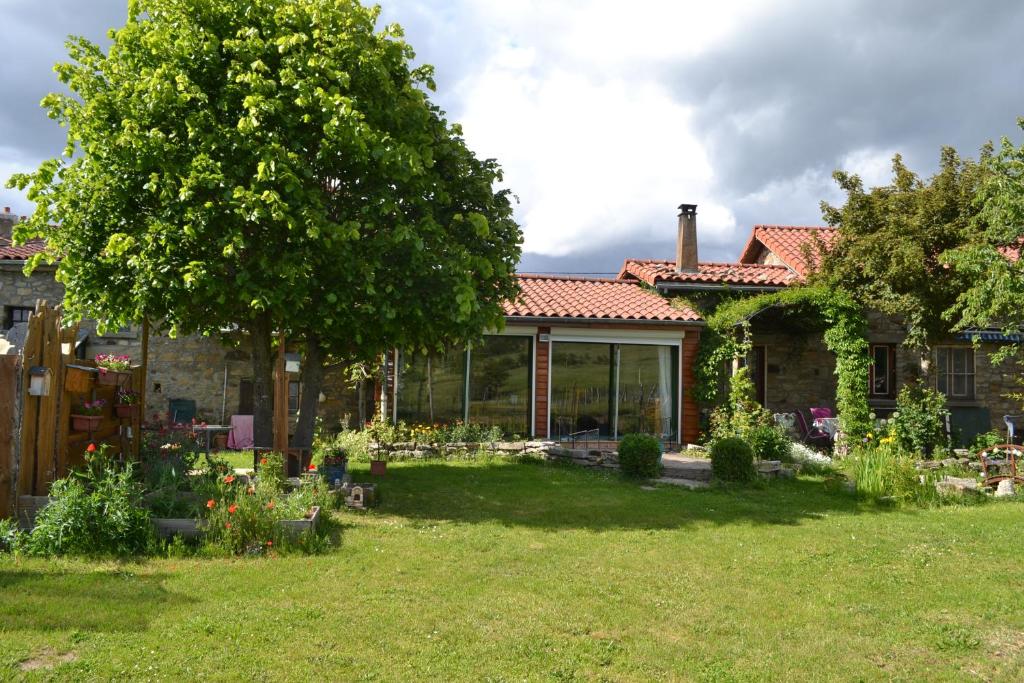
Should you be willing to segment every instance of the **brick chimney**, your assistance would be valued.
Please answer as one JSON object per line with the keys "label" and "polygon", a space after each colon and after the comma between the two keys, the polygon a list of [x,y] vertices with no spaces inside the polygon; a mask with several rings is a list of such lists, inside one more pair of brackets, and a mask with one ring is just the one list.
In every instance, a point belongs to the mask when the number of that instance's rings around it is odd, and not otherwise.
{"label": "brick chimney", "polygon": [[696,225],[696,204],[682,204],[679,206],[680,212],[678,218],[678,232],[676,250],[676,272],[698,272],[698,251]]}
{"label": "brick chimney", "polygon": [[3,213],[0,213],[0,238],[11,239],[14,225],[18,220],[17,215],[12,213],[10,207],[3,207]]}

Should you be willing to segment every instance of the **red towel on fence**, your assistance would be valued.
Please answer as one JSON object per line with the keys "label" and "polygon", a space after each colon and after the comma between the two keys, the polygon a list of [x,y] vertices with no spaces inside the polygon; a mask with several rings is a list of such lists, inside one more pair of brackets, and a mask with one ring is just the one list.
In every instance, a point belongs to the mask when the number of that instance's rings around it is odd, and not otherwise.
{"label": "red towel on fence", "polygon": [[228,437],[228,448],[238,450],[252,448],[254,443],[253,438],[253,415],[231,415],[230,424],[233,428]]}

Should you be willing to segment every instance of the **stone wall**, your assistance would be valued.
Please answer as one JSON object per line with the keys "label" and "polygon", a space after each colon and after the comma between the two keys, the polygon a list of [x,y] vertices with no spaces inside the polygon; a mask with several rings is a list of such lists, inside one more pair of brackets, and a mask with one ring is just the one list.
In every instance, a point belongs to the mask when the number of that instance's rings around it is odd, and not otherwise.
{"label": "stone wall", "polygon": [[[155,415],[165,418],[171,399],[190,399],[196,402],[197,414],[209,422],[220,422],[239,412],[242,381],[252,377],[250,352],[244,343],[226,345],[218,339],[198,336],[184,336],[173,339],[159,334],[151,334],[149,350],[149,373],[145,414],[147,421]],[[44,299],[51,303],[63,301],[64,287],[53,278],[53,268],[42,268],[26,279],[19,264],[1,264],[0,269],[0,317],[7,306],[34,307],[37,300]],[[323,392],[326,399],[320,404],[320,414],[329,426],[340,426],[345,416],[349,416],[348,426],[355,426],[359,414],[356,390],[346,382],[341,369],[326,373]],[[83,349],[85,359],[100,354],[129,355],[136,363],[141,360],[141,325],[102,335],[97,332],[94,320],[84,320],[79,329],[89,335]],[[292,374],[289,381],[298,381],[298,374]]]}

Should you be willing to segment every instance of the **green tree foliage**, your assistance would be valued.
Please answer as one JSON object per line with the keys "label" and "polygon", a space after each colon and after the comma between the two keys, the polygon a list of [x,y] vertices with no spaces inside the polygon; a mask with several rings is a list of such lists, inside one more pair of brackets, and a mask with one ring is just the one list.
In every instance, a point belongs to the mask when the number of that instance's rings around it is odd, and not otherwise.
{"label": "green tree foliage", "polygon": [[942,315],[957,299],[969,282],[964,272],[948,268],[942,261],[942,253],[971,241],[979,227],[979,211],[974,198],[986,175],[988,150],[983,150],[981,164],[959,157],[954,149],[946,147],[941,152],[939,172],[925,182],[907,168],[898,154],[893,158],[893,176],[891,184],[866,190],[859,176],[838,170],[833,176],[847,196],[845,204],[837,208],[822,202],[824,220],[840,229],[840,238],[824,258],[817,281],[847,289],[861,305],[904,319],[908,330],[907,345],[924,349],[932,339],[948,333],[950,325]]}
{"label": "green tree foliage", "polygon": [[[945,316],[960,328],[1000,326],[1015,332],[1024,322],[1024,263],[1019,258],[1021,247],[1024,242],[1024,146],[1015,146],[1005,137],[997,154],[983,156],[982,163],[986,172],[977,197],[978,214],[975,218],[977,233],[973,241],[947,253],[946,260],[967,283]],[[1024,128],[1024,118],[1019,124]]]}
{"label": "green tree foliage", "polygon": [[42,101],[50,116],[69,130],[63,156],[44,162],[36,172],[11,178],[38,206],[31,219],[17,228],[17,238],[46,237],[48,260],[60,259],[57,277],[67,286],[66,308],[71,316],[92,316],[111,326],[152,318],[169,331],[215,335],[232,326],[248,333],[252,346],[257,442],[270,443],[272,339],[276,331],[307,343],[303,416],[311,431],[323,362],[329,354],[347,361],[370,360],[387,346],[435,346],[441,336],[467,337],[502,323],[501,302],[515,294],[514,270],[522,235],[512,219],[508,194],[492,190],[501,173],[493,160],[478,160],[426,95],[434,86],[430,67],[411,68],[413,52],[396,24],[377,30],[378,8],[365,8],[354,0],[131,0],[126,26],[111,32],[108,52],[80,37],[68,41],[70,61],[55,68],[70,94],[51,94]]}

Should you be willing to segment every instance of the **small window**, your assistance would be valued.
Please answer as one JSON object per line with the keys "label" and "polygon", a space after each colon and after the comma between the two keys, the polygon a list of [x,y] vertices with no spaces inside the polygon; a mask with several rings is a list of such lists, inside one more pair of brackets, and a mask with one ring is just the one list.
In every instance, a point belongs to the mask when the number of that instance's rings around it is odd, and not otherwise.
{"label": "small window", "polygon": [[30,307],[22,307],[8,306],[5,311],[4,322],[4,329],[11,329],[15,324],[22,323],[27,323],[31,314],[33,313],[34,309]]}
{"label": "small window", "polygon": [[875,397],[881,397],[892,398],[895,393],[895,346],[886,344],[871,345],[872,363],[870,369],[870,396]]}
{"label": "small window", "polygon": [[290,414],[294,414],[298,412],[299,408],[300,392],[300,383],[296,381],[292,381],[288,383],[288,410]]}
{"label": "small window", "polygon": [[967,347],[937,347],[936,352],[936,378],[937,390],[950,398],[971,400],[975,395],[975,361],[973,348]]}

